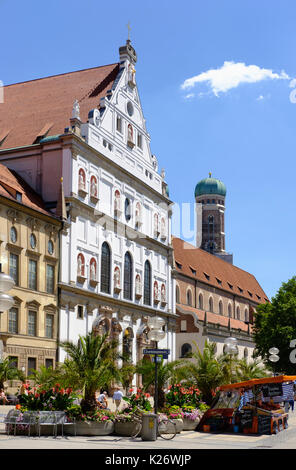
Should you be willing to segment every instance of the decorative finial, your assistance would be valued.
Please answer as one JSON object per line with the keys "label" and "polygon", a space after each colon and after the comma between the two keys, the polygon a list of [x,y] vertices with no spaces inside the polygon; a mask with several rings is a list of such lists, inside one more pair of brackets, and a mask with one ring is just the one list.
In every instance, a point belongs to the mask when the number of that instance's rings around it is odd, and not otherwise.
{"label": "decorative finial", "polygon": [[209,177],[211,178],[212,177],[212,173],[210,171],[209,173]]}
{"label": "decorative finial", "polygon": [[130,32],[131,30],[130,23],[129,21],[127,25],[128,31],[128,39],[130,42]]}
{"label": "decorative finial", "polygon": [[61,183],[63,183],[63,177],[60,178]]}

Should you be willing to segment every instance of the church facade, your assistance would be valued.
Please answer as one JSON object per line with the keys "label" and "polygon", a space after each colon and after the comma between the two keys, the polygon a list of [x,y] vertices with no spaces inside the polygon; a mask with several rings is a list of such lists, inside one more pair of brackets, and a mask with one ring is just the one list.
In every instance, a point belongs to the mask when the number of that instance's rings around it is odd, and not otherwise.
{"label": "church facade", "polygon": [[[84,70],[9,86],[4,89],[6,99],[0,111],[4,113],[7,128],[2,131],[0,142],[0,161],[17,172],[41,195],[47,206],[62,219],[64,228],[60,240],[60,264],[58,290],[59,314],[58,339],[76,341],[92,329],[99,332],[107,332],[119,341],[119,352],[123,352],[134,363],[143,358],[143,348],[156,345],[148,340],[148,317],[159,315],[165,319],[165,337],[157,346],[171,350],[170,360],[174,360],[176,315],[174,311],[174,295],[171,278],[172,261],[171,230],[172,202],[169,197],[164,171],[159,172],[157,157],[151,153],[149,133],[146,128],[135,76],[136,53],[129,40],[119,51],[119,62],[111,65]],[[57,360],[64,361],[64,351],[59,348]],[[17,114],[21,96],[22,120]]]}

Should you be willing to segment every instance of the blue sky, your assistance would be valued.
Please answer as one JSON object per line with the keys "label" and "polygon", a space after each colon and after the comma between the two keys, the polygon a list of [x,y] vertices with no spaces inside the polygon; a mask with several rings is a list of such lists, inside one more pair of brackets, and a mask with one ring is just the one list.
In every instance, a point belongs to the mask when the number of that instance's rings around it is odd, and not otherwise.
{"label": "blue sky", "polygon": [[[226,249],[234,254],[234,264],[254,274],[270,298],[274,295],[281,284],[295,274],[295,153],[296,105],[290,101],[291,80],[296,77],[295,53],[296,49],[295,21],[296,5],[292,0],[256,0],[159,1],[151,0],[147,3],[131,0],[127,2],[116,0],[110,3],[91,0],[66,2],[62,0],[40,1],[0,0],[1,18],[0,79],[6,84],[117,62],[119,46],[124,44],[127,37],[127,22],[131,23],[131,38],[138,55],[137,81],[151,142],[152,151],[158,158],[160,168],[165,167],[171,199],[179,204],[193,202],[195,185],[211,171],[213,176],[222,180],[227,186],[226,219]],[[182,84],[193,77],[199,77],[192,88],[181,89]],[[234,87],[231,79],[237,72],[239,85]],[[233,63],[227,75],[224,62]]]}

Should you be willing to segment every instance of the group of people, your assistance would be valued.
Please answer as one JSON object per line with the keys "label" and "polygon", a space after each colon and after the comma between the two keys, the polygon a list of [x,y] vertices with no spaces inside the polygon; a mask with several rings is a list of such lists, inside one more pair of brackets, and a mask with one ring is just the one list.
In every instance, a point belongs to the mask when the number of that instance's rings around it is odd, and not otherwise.
{"label": "group of people", "polygon": [[0,405],[3,405],[8,404],[8,401],[5,393],[3,388],[1,388],[0,391]]}
{"label": "group of people", "polygon": [[[110,410],[107,399],[108,395],[107,391],[102,391],[97,397],[97,401],[100,406],[100,408],[108,410]],[[121,402],[123,395],[119,387],[117,387],[114,392],[112,398],[115,403],[116,407],[116,411],[117,411],[121,403]]]}

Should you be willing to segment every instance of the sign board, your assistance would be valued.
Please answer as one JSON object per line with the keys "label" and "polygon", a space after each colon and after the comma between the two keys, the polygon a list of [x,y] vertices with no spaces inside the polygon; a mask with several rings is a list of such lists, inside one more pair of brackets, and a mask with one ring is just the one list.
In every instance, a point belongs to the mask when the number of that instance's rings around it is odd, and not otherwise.
{"label": "sign board", "polygon": [[143,349],[143,354],[152,355],[166,355],[166,356],[170,354],[170,349]]}
{"label": "sign board", "polygon": [[152,362],[155,362],[155,358],[157,363],[160,363],[162,361],[162,357],[160,356],[153,356],[152,358]]}
{"label": "sign board", "polygon": [[274,384],[269,384],[265,385],[262,387],[263,397],[269,397],[282,396],[283,392],[281,383],[272,383]]}

